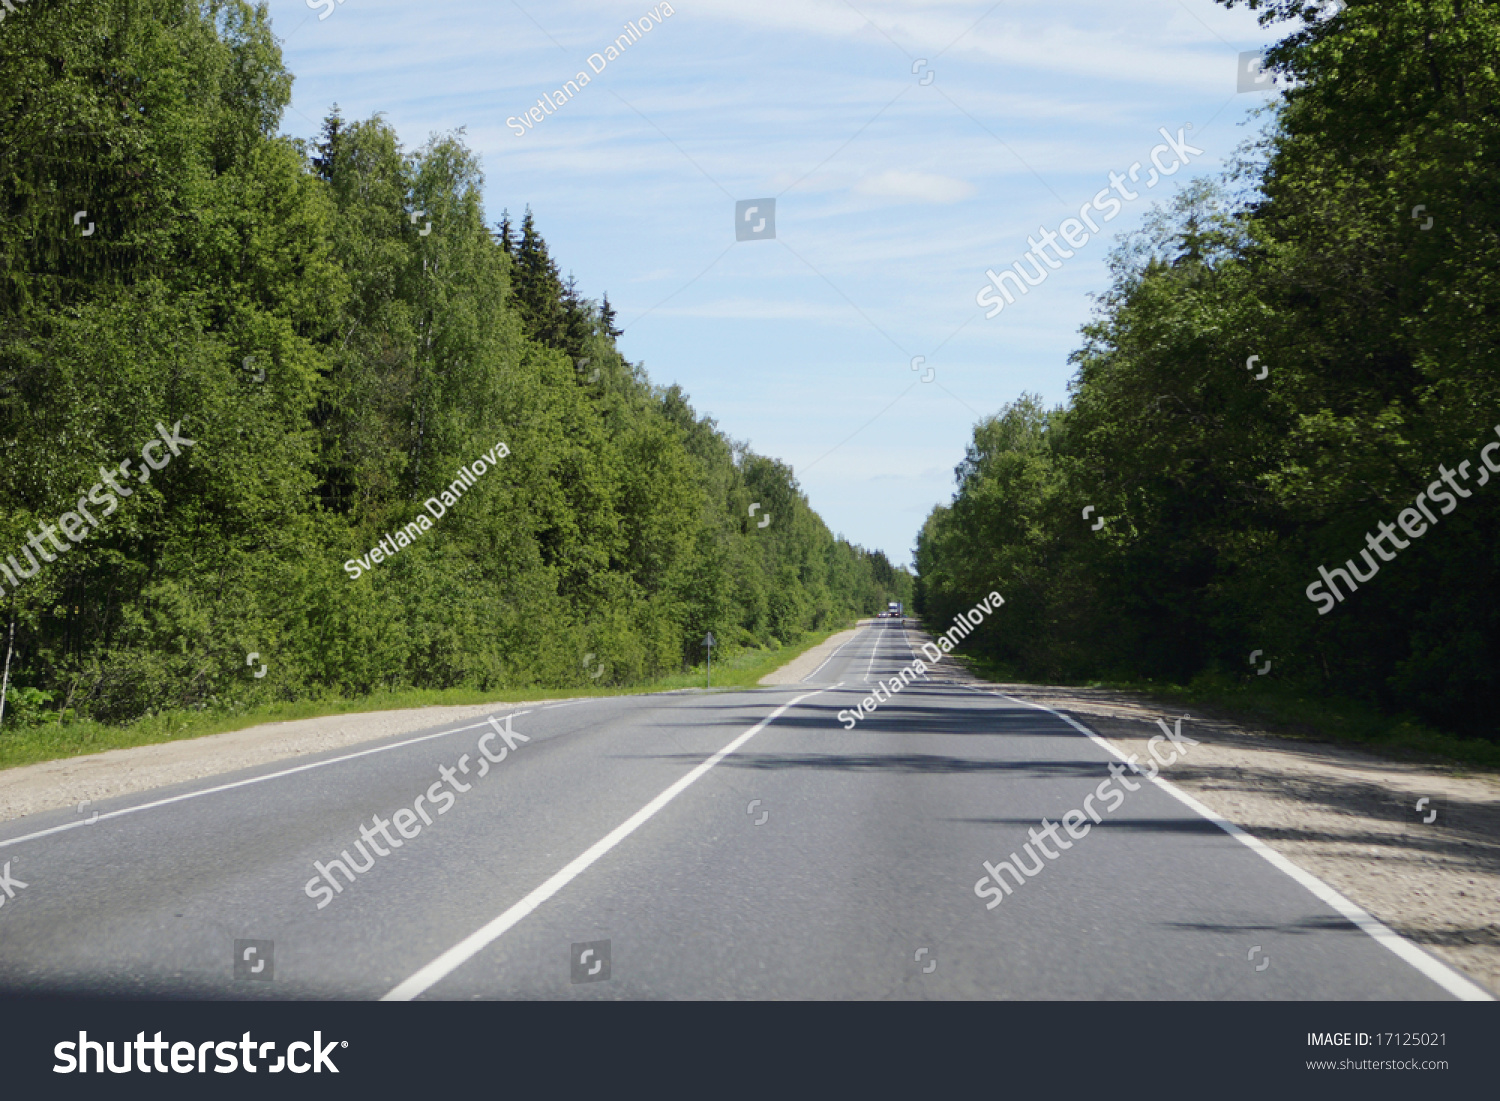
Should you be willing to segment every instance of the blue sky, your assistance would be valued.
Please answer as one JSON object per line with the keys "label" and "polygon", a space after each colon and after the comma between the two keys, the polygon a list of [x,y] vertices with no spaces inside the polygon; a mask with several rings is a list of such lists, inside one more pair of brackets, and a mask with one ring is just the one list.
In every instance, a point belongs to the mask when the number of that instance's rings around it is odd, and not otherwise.
{"label": "blue sky", "polygon": [[[270,0],[268,6],[296,85],[284,132],[311,139],[335,100],[349,119],[384,113],[410,148],[459,127],[484,164],[488,218],[530,206],[556,260],[590,298],[608,291],[625,331],[619,345],[659,383],[678,383],[730,435],[790,464],[812,504],[835,532],[907,564],[917,531],[933,506],[947,500],[974,423],[1025,391],[1064,401],[1079,329],[1108,280],[1104,263],[1111,241],[1191,177],[1217,173],[1252,132],[1268,94],[1235,92],[1239,53],[1267,46],[1277,36],[1244,10],[1227,11],[1210,0],[1002,0],[998,3],[813,0],[685,0],[669,15],[655,2],[319,0]],[[1190,123],[1186,138],[1204,154],[1139,197],[1045,281],[991,320],[975,302],[987,270],[1018,261],[1040,228],[1055,229],[1120,173]],[[735,242],[735,201],[775,197],[776,239]],[[582,70],[591,82],[521,137],[505,122]],[[584,63],[655,7],[663,20],[596,75]]]}

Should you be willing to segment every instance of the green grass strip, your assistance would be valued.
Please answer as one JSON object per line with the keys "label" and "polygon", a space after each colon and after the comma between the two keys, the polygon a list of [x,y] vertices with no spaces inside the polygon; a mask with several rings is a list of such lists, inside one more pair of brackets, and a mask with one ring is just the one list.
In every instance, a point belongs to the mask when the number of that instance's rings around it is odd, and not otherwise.
{"label": "green grass strip", "polygon": [[[542,699],[621,696],[705,687],[705,668],[702,664],[647,684],[622,687],[536,687],[490,691],[462,688],[441,690],[416,689],[378,693],[357,699],[333,697],[273,703],[236,713],[190,710],[161,712],[119,727],[85,719],[14,728],[8,717],[0,734],[0,769],[144,745],[186,740],[260,725],[335,715],[430,707],[523,702]],[[756,687],[760,678],[786,664],[834,634],[852,627],[853,623],[810,634],[778,648],[747,648],[713,662],[713,689]]]}

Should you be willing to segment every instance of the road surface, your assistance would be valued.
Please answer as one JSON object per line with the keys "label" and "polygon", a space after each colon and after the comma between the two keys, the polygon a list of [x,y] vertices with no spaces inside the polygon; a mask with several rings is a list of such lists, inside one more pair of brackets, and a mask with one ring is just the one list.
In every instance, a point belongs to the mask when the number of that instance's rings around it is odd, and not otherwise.
{"label": "road surface", "polygon": [[[1463,980],[1401,941],[1394,952],[1286,872],[1163,789],[1139,779],[1120,804],[992,907],[975,891],[987,868],[1023,849],[1031,831],[1080,807],[1110,777],[1111,753],[1057,715],[937,675],[898,694],[848,731],[836,716],[912,660],[915,638],[895,619],[868,624],[801,686],[592,699],[521,709],[509,723],[439,728],[85,807],[0,824],[0,861],[15,884],[0,910],[0,991],[226,999],[1447,999],[1464,993]],[[362,873],[343,875],[343,851]]]}

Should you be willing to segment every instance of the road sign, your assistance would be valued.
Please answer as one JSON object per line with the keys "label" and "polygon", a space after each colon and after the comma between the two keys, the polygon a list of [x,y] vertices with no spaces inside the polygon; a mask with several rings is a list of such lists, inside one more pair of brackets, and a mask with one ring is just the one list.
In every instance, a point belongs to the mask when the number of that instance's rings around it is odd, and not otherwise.
{"label": "road sign", "polygon": [[707,657],[707,687],[711,687],[711,652],[715,640],[710,630],[703,641],[708,652]]}

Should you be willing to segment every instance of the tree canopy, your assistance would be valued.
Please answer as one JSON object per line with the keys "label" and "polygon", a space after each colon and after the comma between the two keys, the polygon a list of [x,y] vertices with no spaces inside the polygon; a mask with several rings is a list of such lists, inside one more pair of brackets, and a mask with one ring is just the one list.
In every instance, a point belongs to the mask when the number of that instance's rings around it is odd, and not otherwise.
{"label": "tree canopy", "polygon": [[[0,489],[0,560],[14,551],[24,569],[28,537],[63,514],[166,425],[195,441],[93,528],[16,585],[0,575],[6,624],[16,622],[11,684],[52,693],[60,707],[114,722],[156,711],[415,687],[511,687],[633,683],[697,662],[708,629],[729,648],[784,642],[907,597],[912,579],[885,559],[834,536],[809,506],[789,468],[732,440],[676,387],[658,387],[617,349],[614,310],[563,280],[529,209],[518,228],[486,221],[479,162],[456,132],[407,151],[385,120],[346,121],[335,106],[311,145],[278,135],[291,86],[264,9],[236,0],[98,0],[23,9],[0,34],[0,314],[0,440],[7,474]],[[354,580],[342,566],[425,513],[422,506],[501,440],[510,450],[422,537]],[[245,666],[252,651],[268,668],[258,680]]]}
{"label": "tree canopy", "polygon": [[[1496,738],[1500,608],[1487,594],[1500,587],[1500,493],[1482,456],[1500,434],[1500,72],[1500,6],[1452,0],[1355,0],[1330,18],[1315,3],[1249,1],[1265,20],[1298,19],[1267,63],[1296,79],[1235,171],[1185,188],[1112,254],[1112,282],[1083,336],[1068,404],[1051,410],[1027,396],[977,426],[951,503],[933,511],[918,540],[918,608],[945,619],[997,585],[1007,599],[1006,616],[983,627],[977,645],[1022,673],[1050,677],[1256,677],[1247,657],[1257,649],[1289,683],[1368,702],[1467,734]],[[1369,573],[1362,551],[1380,571],[1332,604],[1308,593],[1323,567]],[[1470,496],[1446,489],[1444,468]],[[1431,523],[1416,500],[1426,492]]]}

